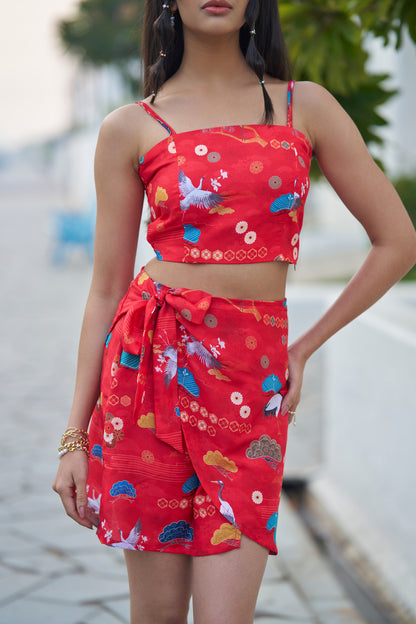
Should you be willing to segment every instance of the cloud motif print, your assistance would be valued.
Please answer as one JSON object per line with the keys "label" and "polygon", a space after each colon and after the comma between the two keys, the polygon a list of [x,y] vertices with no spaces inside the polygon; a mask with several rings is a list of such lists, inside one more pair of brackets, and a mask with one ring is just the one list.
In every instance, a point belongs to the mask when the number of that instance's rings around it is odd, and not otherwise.
{"label": "cloud motif print", "polygon": [[159,541],[163,544],[170,545],[175,543],[192,542],[193,540],[193,529],[187,521],[181,520],[182,521],[174,522],[165,526],[162,532],[159,536]]}
{"label": "cloud motif print", "polygon": [[290,193],[280,196],[273,201],[270,207],[270,211],[273,213],[278,213],[282,211],[289,211],[293,209],[297,209],[301,204],[301,200],[299,194],[295,192],[296,193]]}
{"label": "cloud motif print", "polygon": [[223,523],[220,528],[215,530],[213,535],[211,539],[211,544],[215,545],[219,545],[223,542],[228,542],[231,546],[239,542],[241,538],[241,532],[238,528],[231,524],[227,523]]}
{"label": "cloud motif print", "polygon": [[282,462],[282,456],[280,444],[278,444],[276,440],[272,439],[267,434],[263,434],[258,440],[253,440],[246,451],[246,457],[250,459],[256,459],[260,458],[265,460],[274,470],[279,471],[278,463]]}
{"label": "cloud motif print", "polygon": [[197,488],[200,484],[200,481],[196,473],[193,473],[186,481],[183,485],[182,488],[183,493],[187,494],[191,492]]}
{"label": "cloud motif print", "polygon": [[136,498],[136,493],[135,489],[132,484],[127,481],[128,480],[125,480],[114,483],[110,491],[110,496],[117,498],[133,499]]}

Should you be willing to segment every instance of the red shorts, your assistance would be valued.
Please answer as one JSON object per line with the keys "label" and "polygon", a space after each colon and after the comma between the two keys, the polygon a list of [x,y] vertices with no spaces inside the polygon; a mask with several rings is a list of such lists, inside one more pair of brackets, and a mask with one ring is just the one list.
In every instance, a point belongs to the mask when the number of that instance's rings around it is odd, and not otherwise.
{"label": "red shorts", "polygon": [[287,320],[286,301],[249,301],[214,297],[205,292],[180,288],[170,288],[154,282],[142,270],[120,303],[105,344],[101,382],[101,395],[93,414],[90,429],[91,453],[88,484],[89,514],[96,522],[100,541],[112,547],[200,555],[216,554],[239,547],[242,533],[276,555],[275,538],[287,437],[288,417],[280,414],[280,405],[287,388]]}

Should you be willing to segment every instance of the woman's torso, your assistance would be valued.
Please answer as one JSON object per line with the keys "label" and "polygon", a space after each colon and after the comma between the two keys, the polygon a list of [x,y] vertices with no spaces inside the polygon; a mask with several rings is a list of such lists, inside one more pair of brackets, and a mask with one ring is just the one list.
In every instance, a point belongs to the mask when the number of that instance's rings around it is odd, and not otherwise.
{"label": "woman's torso", "polygon": [[[289,262],[283,261],[275,261],[228,264],[218,264],[207,262],[200,264],[159,260],[155,257],[146,266],[146,271],[152,279],[173,287],[184,287],[203,290],[217,296],[244,299],[278,300],[284,298]],[[142,115],[143,122],[140,126],[140,141],[139,160],[167,137],[167,130],[149,116]],[[270,90],[275,111],[274,125],[283,127],[287,125],[287,83],[275,82]],[[162,98],[151,107],[179,133],[187,132],[184,121],[172,106],[168,107]],[[201,116],[188,114],[187,119],[192,118],[192,126],[188,124],[189,130],[214,126],[212,117],[203,116],[203,111]],[[253,121],[253,114],[247,105],[246,111],[238,107],[229,118],[231,122],[238,122],[243,119]],[[296,113],[293,126],[307,136],[301,124],[301,117]],[[262,99],[257,92],[254,99],[257,103],[255,110],[261,110],[260,106]],[[252,101],[249,96],[248,103]],[[175,115],[177,120],[175,125]]]}

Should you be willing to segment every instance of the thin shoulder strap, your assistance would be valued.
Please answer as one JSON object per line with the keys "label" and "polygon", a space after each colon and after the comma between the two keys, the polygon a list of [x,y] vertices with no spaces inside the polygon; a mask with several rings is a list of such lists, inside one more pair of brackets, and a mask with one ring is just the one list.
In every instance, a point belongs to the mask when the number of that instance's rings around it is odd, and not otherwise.
{"label": "thin shoulder strap", "polygon": [[163,126],[169,133],[170,134],[175,134],[175,132],[171,126],[164,121],[148,104],[143,101],[137,101],[136,103],[138,104],[149,114]]}
{"label": "thin shoulder strap", "polygon": [[295,82],[294,80],[290,81],[288,85],[287,98],[287,126],[291,128],[293,127],[293,93]]}

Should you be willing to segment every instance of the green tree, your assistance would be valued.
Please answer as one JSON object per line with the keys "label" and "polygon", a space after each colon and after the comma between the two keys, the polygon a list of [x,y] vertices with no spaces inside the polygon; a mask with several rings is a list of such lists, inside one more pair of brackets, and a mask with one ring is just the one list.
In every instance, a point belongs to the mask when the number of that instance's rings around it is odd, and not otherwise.
{"label": "green tree", "polygon": [[[392,39],[398,49],[402,43],[405,28],[416,42],[416,1],[411,0],[280,0],[279,4],[283,27],[294,68],[295,79],[310,80],[320,83],[332,92],[356,122],[367,144],[382,144],[378,130],[387,123],[378,110],[380,106],[394,96],[396,92],[384,86],[389,74],[371,74],[367,67],[368,53],[364,45],[368,33],[380,38],[386,46]],[[144,0],[81,0],[75,18],[59,23],[61,39],[68,50],[77,55],[85,62],[97,66],[111,64],[118,67],[133,95],[137,95],[139,88],[138,56]]]}
{"label": "green tree", "polygon": [[294,0],[286,1],[282,0],[279,4],[283,27],[296,78],[302,80],[310,80],[320,83],[333,93],[357,124],[367,144],[383,142],[377,130],[388,122],[378,113],[379,107],[395,95],[396,91],[386,88],[384,83],[390,76],[386,74],[371,74],[367,68],[368,54],[365,44],[369,34],[382,39],[385,46],[394,38],[397,49],[401,47],[403,39],[403,32],[406,28],[414,41],[416,41],[416,0]]}
{"label": "green tree", "polygon": [[60,37],[66,49],[80,58],[82,62],[98,67],[113,65],[119,70],[132,94],[137,94],[139,90],[139,74],[138,57],[140,46],[141,30],[144,4],[144,0],[81,0],[78,7],[78,11],[73,19],[61,21],[58,26]]}

